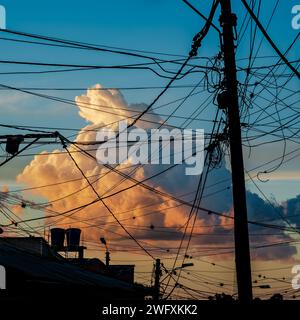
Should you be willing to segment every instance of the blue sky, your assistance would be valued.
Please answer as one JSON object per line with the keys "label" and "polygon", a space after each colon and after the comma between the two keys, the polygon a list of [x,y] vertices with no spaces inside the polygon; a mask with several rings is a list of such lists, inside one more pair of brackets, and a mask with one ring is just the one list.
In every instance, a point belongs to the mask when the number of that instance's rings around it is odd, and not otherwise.
{"label": "blue sky", "polygon": [[[7,25],[9,29],[99,44],[121,47],[186,55],[189,51],[192,39],[203,25],[202,19],[190,9],[180,0],[132,0],[124,1],[120,0],[110,1],[103,0],[99,1],[94,0],[86,2],[54,1],[32,1],[10,0],[1,2],[7,9]],[[1,58],[13,57],[23,60],[33,60],[53,62],[83,63],[102,62],[112,63],[117,61],[121,63],[129,60],[109,55],[100,56],[96,54],[89,56],[87,61],[86,52],[71,52],[67,50],[51,50],[38,47],[25,46],[21,52],[16,46],[3,44],[1,48]],[[276,44],[283,50],[288,46],[297,33],[291,26],[291,9],[293,4],[297,4],[297,0],[280,1],[269,31]],[[96,75],[87,72],[80,75],[80,79],[76,78],[76,85],[85,87],[94,84],[97,80],[102,82],[105,86],[113,86],[124,85],[124,78],[112,72],[101,71]],[[209,56],[218,53],[218,44],[215,30],[211,30],[198,54],[200,55]],[[159,79],[154,79],[146,73],[140,77],[136,75],[126,78],[127,85],[135,85],[140,82],[157,84],[165,84]],[[262,1],[261,16],[261,21],[265,24],[271,13],[275,0]],[[207,14],[211,1],[192,1],[202,13]],[[241,43],[238,53],[238,57],[245,57],[248,53],[248,44],[246,40]],[[237,22],[242,23],[245,12],[241,5],[233,7],[239,18]],[[5,78],[6,82],[24,83],[23,77],[10,77]],[[70,77],[55,77],[55,83],[65,84],[70,81]],[[262,54],[274,54],[273,50],[263,42]],[[299,48],[289,53],[291,61],[299,55]],[[48,79],[38,78],[38,82],[46,83]],[[134,97],[129,97],[134,101],[139,93],[134,93]],[[147,101],[152,98],[153,94],[147,97]],[[217,17],[214,22],[218,24]],[[234,5],[239,1],[233,1]]]}
{"label": "blue sky", "polygon": [[[2,0],[1,4],[5,6],[7,11],[7,28],[35,33],[39,33],[62,37],[73,38],[83,41],[94,41],[104,44],[142,48],[146,50],[159,50],[174,51],[183,54],[187,52],[191,38],[198,30],[202,22],[200,18],[193,12],[180,0],[130,0],[126,1],[118,0],[112,1],[102,0],[98,1],[94,0],[88,2],[78,1],[73,2],[56,0],[43,2],[30,0],[25,1],[19,0]],[[298,0],[280,1],[279,9],[272,24],[271,35],[282,45],[286,44],[293,35],[290,31],[291,11],[292,6],[298,4]],[[262,21],[269,16],[273,6],[276,0],[262,1]],[[204,13],[208,12],[211,1],[191,1]],[[237,1],[233,1],[233,9],[242,17],[245,11]]]}
{"label": "blue sky", "polygon": [[[130,0],[74,2],[66,1],[32,1],[8,0],[0,3],[6,7],[7,15],[7,28],[9,29],[99,44],[143,50],[155,51],[187,55],[193,37],[203,25],[203,21],[180,0]],[[149,85],[162,86],[166,83],[166,79],[160,79],[147,72],[140,73],[129,71],[125,72],[100,70],[63,74],[32,76],[14,75],[0,75],[1,83],[22,87],[75,87],[86,88],[98,83],[106,87],[124,87]],[[2,122],[16,124],[32,124],[64,126],[66,117],[70,127],[82,127],[87,123],[78,116],[76,108],[51,102],[43,99],[5,92],[2,96],[0,113]],[[73,50],[63,50],[26,45],[21,46],[1,40],[0,58],[4,60],[34,61],[59,63],[98,64],[133,63],[130,58],[94,53],[89,53]],[[278,46],[284,51],[298,32],[291,28],[291,9],[298,1],[279,1],[279,5],[269,30],[270,35]],[[159,90],[125,91],[123,93],[129,103],[150,103]],[[216,31],[211,30],[199,52],[200,56],[212,56],[219,52]],[[295,188],[288,188],[289,182],[280,180],[279,187],[277,181],[269,190],[283,199],[291,195],[295,195]],[[261,20],[265,26],[276,0],[262,1]],[[163,103],[183,96],[187,91],[179,89],[173,90],[159,101]],[[204,14],[208,13],[211,1],[190,1]],[[233,9],[238,15],[240,25],[246,12],[238,1],[233,1]],[[248,44],[246,36],[237,51],[238,58],[246,57],[248,52]],[[7,179],[23,165],[23,161],[18,160],[3,174]],[[260,55],[274,55],[274,51],[263,41]],[[71,99],[85,91],[53,93]],[[295,46],[288,56],[291,61],[299,56],[299,46]],[[3,71],[16,69],[29,70],[25,67],[1,65]],[[181,83],[185,84],[195,84],[198,78],[192,76]],[[212,115],[208,112],[204,115],[208,117]],[[282,183],[287,183],[286,187],[282,188]],[[219,24],[216,17],[215,23]],[[291,170],[296,170],[293,165]],[[293,87],[297,86],[294,82]]]}

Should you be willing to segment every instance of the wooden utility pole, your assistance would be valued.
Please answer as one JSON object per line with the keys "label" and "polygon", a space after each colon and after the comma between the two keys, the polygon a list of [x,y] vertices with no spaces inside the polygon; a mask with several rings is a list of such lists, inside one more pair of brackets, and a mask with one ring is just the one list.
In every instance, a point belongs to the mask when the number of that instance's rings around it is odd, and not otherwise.
{"label": "wooden utility pole", "polygon": [[105,255],[106,267],[109,268],[110,262],[110,252],[108,251],[106,251]]}
{"label": "wooden utility pole", "polygon": [[158,301],[160,297],[160,285],[161,267],[161,263],[160,259],[156,259],[155,270],[155,274],[154,289],[153,300]]}
{"label": "wooden utility pole", "polygon": [[237,23],[236,15],[231,12],[231,0],[220,0],[221,8],[220,24],[223,30],[222,36],[223,44],[222,50],[224,55],[225,72],[225,85],[226,89],[225,98],[227,107],[229,134],[232,177],[233,202],[234,208],[234,221],[235,253],[236,267],[238,290],[238,295],[239,301],[249,303],[252,299],[251,261],[250,255],[247,212],[245,182],[243,157],[241,139],[241,135],[239,106],[237,82],[235,54],[234,35],[233,31]]}

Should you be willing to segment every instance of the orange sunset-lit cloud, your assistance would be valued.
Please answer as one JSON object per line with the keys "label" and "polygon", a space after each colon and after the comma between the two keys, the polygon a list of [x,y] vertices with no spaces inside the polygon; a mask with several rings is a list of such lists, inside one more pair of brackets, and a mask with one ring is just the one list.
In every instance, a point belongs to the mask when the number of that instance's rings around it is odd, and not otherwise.
{"label": "orange sunset-lit cloud", "polygon": [[[111,197],[105,198],[111,194],[131,186],[132,182],[109,170],[78,150],[75,146],[67,146],[78,165],[93,185],[98,194],[105,199],[105,203],[122,223],[136,238],[148,240],[152,242],[157,241],[162,245],[171,240],[179,240],[184,230],[184,226],[188,218],[190,207],[179,206],[177,202],[164,197],[140,186],[135,187]],[[45,215],[61,213],[83,205],[98,199],[68,154],[56,149],[49,154],[36,156],[17,178],[17,182],[31,186],[39,186],[55,184],[54,186],[36,189],[33,194],[47,198],[49,211]],[[88,90],[86,94],[76,97],[76,103],[79,109],[79,115],[88,122],[87,126],[81,129],[74,141],[82,143],[96,140],[97,130],[117,129],[117,121],[135,116],[137,111],[145,109],[145,105],[128,105],[120,92],[116,90],[104,90],[99,84]],[[45,220],[45,225],[68,227],[79,227],[85,230],[85,239],[96,240],[102,235],[117,239],[126,235],[102,203],[99,201],[83,209]],[[232,246],[232,220],[202,213],[198,215],[194,230],[193,244],[213,246]],[[169,192],[168,188],[174,189],[174,182],[180,179],[181,183],[175,185],[177,194],[188,192],[195,189],[186,190],[190,178],[183,175],[179,177],[181,170],[177,168],[164,176],[164,180],[148,181],[147,184],[165,192]],[[204,199],[204,206],[209,207],[213,206],[232,217],[230,189],[211,199]],[[251,214],[259,219],[263,218],[270,210],[270,206],[254,194],[248,192],[249,204]],[[150,176],[147,166],[130,167],[130,160],[117,167],[139,181]],[[284,259],[289,258],[297,252],[291,245],[288,250],[282,251],[280,247],[268,251],[268,259],[275,258]],[[88,150],[91,155],[96,156],[96,145],[80,145],[80,148]],[[153,124],[148,122],[140,121],[135,125],[144,128],[154,128]],[[162,123],[160,117],[152,113],[147,119],[157,123]],[[271,239],[273,242],[274,236],[255,238],[254,242],[265,242]],[[281,240],[288,240],[291,238],[282,232],[274,238]],[[155,228],[168,227],[169,233],[159,233]],[[256,256],[264,259],[264,251],[260,250]],[[227,237],[217,237],[215,233],[224,232]],[[56,183],[77,179],[68,183],[58,184]],[[222,168],[224,174],[228,177],[228,171]],[[216,178],[220,179],[219,172]],[[212,227],[218,224],[218,228]]]}

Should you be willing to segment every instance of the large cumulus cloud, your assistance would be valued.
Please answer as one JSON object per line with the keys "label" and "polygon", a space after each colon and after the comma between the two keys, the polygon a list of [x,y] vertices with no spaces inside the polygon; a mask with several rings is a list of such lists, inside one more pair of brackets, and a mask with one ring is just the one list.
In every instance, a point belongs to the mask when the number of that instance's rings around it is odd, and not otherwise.
{"label": "large cumulus cloud", "polygon": [[[182,236],[183,226],[188,216],[189,208],[180,205],[176,202],[138,186],[109,198],[104,201],[128,229],[136,237],[160,246],[173,247]],[[50,204],[48,208],[56,212],[63,212],[95,200],[95,196],[68,155],[56,153],[60,150],[55,150],[48,155],[37,156],[29,163],[18,177],[18,182],[31,186],[55,184],[62,181],[78,179],[72,182],[34,190],[35,194],[46,198]],[[129,105],[118,90],[103,90],[99,84],[89,89],[86,94],[76,97],[76,102],[79,109],[79,115],[88,122],[75,139],[76,142],[96,141],[96,129],[103,128],[116,130],[117,126],[117,121],[136,116],[136,111],[141,111],[147,107],[142,104]],[[70,216],[64,216],[45,220],[46,224],[65,226],[77,226],[87,230],[85,239],[98,240],[100,234],[112,238],[119,238],[123,232],[101,203],[98,202]],[[197,219],[192,245],[198,248],[212,248],[216,246],[233,247],[233,229],[232,220],[206,214],[200,212]],[[124,180],[117,174],[109,171],[103,166],[98,164],[92,159],[70,146],[69,148],[75,160],[101,196],[105,196],[132,185],[132,181]],[[232,201],[230,185],[230,173],[223,164],[219,169],[213,170],[209,176],[201,205],[215,211],[232,214]],[[198,177],[185,175],[183,166],[178,166],[160,177],[147,183],[165,192],[178,196],[195,190]],[[275,217],[274,207],[253,193],[247,192],[249,214],[250,220],[262,220]],[[295,247],[291,246],[256,249],[254,254],[257,259],[290,259],[296,252]],[[133,172],[129,162],[117,167],[136,179],[141,180],[162,169],[163,166],[142,166]],[[271,233],[268,229],[263,236],[251,237],[253,246],[271,242],[291,240],[291,236],[281,231]],[[299,198],[288,201],[285,208],[281,207],[276,208],[283,214],[300,213]],[[136,125],[147,129],[155,127],[152,122],[160,123],[164,122],[159,116],[152,114],[146,118],[151,122],[139,121]],[[250,226],[250,233],[263,232],[258,227]],[[300,221],[296,216],[292,221],[296,225],[300,225]],[[183,199],[192,200],[192,195],[188,195]],[[89,151],[94,157],[97,150]],[[88,150],[93,148],[90,146],[81,146]],[[87,228],[89,224],[97,225],[93,228]]]}

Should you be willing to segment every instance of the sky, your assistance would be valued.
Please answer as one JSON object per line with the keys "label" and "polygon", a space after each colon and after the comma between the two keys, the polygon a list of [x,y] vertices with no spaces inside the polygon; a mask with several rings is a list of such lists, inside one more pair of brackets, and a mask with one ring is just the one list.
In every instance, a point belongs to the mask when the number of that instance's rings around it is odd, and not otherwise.
{"label": "sky", "polygon": [[[175,0],[153,1],[132,1],[123,2],[99,1],[93,1],[86,5],[80,4],[71,6],[67,1],[46,1],[42,3],[38,1],[2,1],[7,13],[7,28],[14,30],[19,30],[30,33],[36,33],[87,42],[120,47],[172,53],[185,55],[189,51],[191,40],[201,25],[202,20],[182,2]],[[134,72],[120,74],[118,71],[108,71],[102,70],[81,72],[79,77],[70,74],[51,75],[47,74],[36,77],[17,75],[3,75],[3,82],[8,85],[29,86],[54,86],[87,88],[98,83],[106,87],[116,87],[142,85],[164,85],[166,80],[154,78],[150,73],[138,74]],[[14,105],[7,108],[7,94],[0,103],[6,106],[1,112],[1,119],[6,120],[14,119],[15,123],[30,123],[33,115],[32,109],[35,109],[34,116],[38,117],[37,121],[43,126],[55,122],[57,126],[64,126],[64,117],[56,117],[57,112],[67,115],[70,123],[75,126],[82,125],[82,120],[78,116],[76,110],[62,105],[58,106],[46,101],[41,101],[28,96],[14,95]],[[86,53],[77,52],[70,55],[70,51],[28,46],[23,46],[24,50],[19,51],[17,46],[11,43],[6,42],[1,51],[2,59],[13,58],[25,61],[49,61],[53,63],[87,63]],[[273,19],[270,34],[278,46],[284,50],[298,32],[291,28],[291,8],[298,1],[280,1],[277,13]],[[277,179],[272,188],[272,192],[282,200],[287,199],[291,194],[296,195],[292,183],[281,177],[280,186]],[[130,103],[149,103],[157,91],[149,91],[122,92]],[[205,55],[215,54],[217,45],[216,38],[216,32],[212,31],[205,42]],[[98,58],[96,54],[91,54],[88,61],[100,64],[103,60],[109,64],[117,61],[121,63],[124,58],[109,55],[105,55]],[[273,6],[263,1],[261,10],[262,20],[270,15]],[[240,57],[246,56],[248,47],[246,43],[242,43],[238,52]],[[295,59],[299,53],[296,46],[289,56],[291,60]],[[197,6],[205,14],[210,7],[204,3]],[[77,92],[64,92],[63,95],[73,100]],[[263,43],[264,54],[274,54],[270,48]],[[240,6],[232,7],[243,17],[244,12]],[[39,112],[48,114],[48,117],[39,117]],[[36,112],[37,103],[43,110]],[[280,188],[283,182],[286,186],[284,190]],[[12,101],[11,92],[8,101]],[[173,89],[172,96],[177,96]],[[30,104],[24,101],[30,99]],[[3,65],[4,70],[9,67]],[[10,113],[6,111],[12,109]]]}
{"label": "sky", "polygon": [[[146,62],[139,58],[88,50],[79,50],[15,42],[9,39],[34,40],[0,31],[1,61],[0,84],[20,88],[75,88],[71,90],[33,91],[40,93],[71,100],[75,105],[65,104],[13,90],[1,90],[0,95],[0,119],[2,124],[59,128],[79,128],[73,131],[61,130],[63,134],[79,141],[88,141],[94,138],[93,133],[78,130],[91,130],[127,115],[131,116],[130,109],[143,110],[163,89],[125,90],[129,87],[166,86],[168,79],[158,77],[149,70],[98,69],[53,73],[31,73],[43,70],[53,70],[58,68],[3,63],[13,61],[90,65],[119,65]],[[76,2],[64,1],[21,1],[11,0],[0,2],[6,9],[7,30],[54,37],[109,47],[143,50],[145,55],[158,56],[163,59],[181,59],[188,54],[194,35],[203,27],[203,20],[180,0],[129,0]],[[273,141],[250,148],[246,143],[244,147],[245,166],[255,183],[246,175],[249,216],[255,220],[276,219],[280,216],[299,214],[299,156],[297,136],[286,140],[281,138],[292,133],[285,127],[278,135],[262,136],[258,142]],[[167,201],[140,187],[108,199],[110,207],[117,212],[126,212],[120,217],[130,220],[125,223],[138,239],[151,247],[177,248],[181,233],[177,234],[179,222],[183,222],[188,213],[188,208],[177,207],[174,201]],[[43,145],[35,148],[32,153],[48,152],[53,154],[33,157],[29,155],[12,160],[0,171],[1,185],[9,190],[46,185],[81,177],[68,156],[54,154],[62,150],[61,146]],[[247,109],[243,115],[245,121],[255,121],[259,125],[248,132],[245,127],[243,133],[249,137],[269,130],[281,124],[277,117],[290,119],[299,107],[299,83],[294,79],[284,86],[285,76],[281,76],[276,86],[289,88],[278,93],[274,83],[265,82],[263,87],[256,88],[254,78],[249,84],[247,95],[253,93],[255,101],[252,112],[257,112],[257,116],[248,117]],[[94,242],[104,233],[114,247],[115,260],[143,260],[146,256],[130,253],[121,253],[118,245],[122,240],[130,249],[131,243],[117,235],[122,231],[105,212],[103,207],[92,206],[77,215],[76,220],[67,218],[55,222],[64,226],[77,225],[89,231],[84,232],[84,241],[90,241],[91,255],[103,256],[103,249]],[[46,207],[45,215],[52,211],[59,212],[81,205],[94,198],[85,181],[82,181],[16,194]],[[215,234],[221,232],[227,234],[224,247],[232,245],[232,227],[218,217],[202,217],[197,220],[195,233],[203,234],[207,224],[219,223],[222,227],[207,229],[208,236],[193,238],[191,255],[195,255],[193,262],[202,269],[213,269],[210,258],[215,246],[222,242]],[[232,215],[229,157],[224,156],[220,166],[211,172],[205,194],[204,207]],[[182,126],[185,117],[203,107],[199,116],[202,120],[190,122],[190,127],[212,131],[211,120],[215,117],[216,106],[212,103],[204,107],[209,95],[202,83],[199,87],[200,93],[190,97],[176,112],[177,116],[167,120],[169,125]],[[280,0],[267,31],[281,51],[285,51],[299,32],[291,27],[291,8],[298,2]],[[249,24],[236,52],[238,69],[247,66],[252,36],[256,32],[254,49],[260,48],[254,66],[261,67],[277,63],[278,59],[274,51],[254,28]],[[286,263],[294,264],[297,259],[297,247],[292,245],[278,249],[258,249],[253,253],[255,270],[264,270],[286,268]],[[151,182],[152,186],[176,196],[193,191],[197,182],[197,177],[184,177],[182,168],[178,168]],[[163,105],[186,96],[192,88],[172,88],[158,100],[152,121],[164,121],[174,109],[175,104]],[[198,52],[199,59],[194,61],[202,66],[211,65],[211,59],[217,55],[220,49],[217,32],[211,29]],[[273,241],[288,241],[297,236],[284,233],[254,237],[259,230],[252,227],[253,243],[260,246]],[[82,155],[76,154],[76,159],[87,176],[102,174],[104,169]],[[95,184],[103,195],[120,182],[120,178],[111,174]],[[261,1],[260,18],[263,25],[267,25],[276,1]],[[80,104],[84,100],[92,104],[107,105],[114,111],[115,115],[89,111]],[[238,14],[238,35],[243,36],[241,30],[246,12],[239,2],[233,1],[233,11]],[[233,257],[229,254],[223,259],[217,258],[217,273],[227,268],[233,273]],[[162,168],[147,166],[134,173],[135,179],[141,179],[152,175]],[[202,74],[196,73],[177,81],[175,85],[195,85],[201,80]],[[211,1],[191,1],[204,15],[208,16]],[[31,207],[21,211],[16,204],[12,210],[22,218],[36,216]],[[273,99],[277,93],[277,104],[265,114],[258,112],[265,106],[267,99]],[[299,42],[287,54],[288,60],[293,61],[299,58]],[[151,272],[151,259],[146,262],[138,262],[138,272]],[[144,216],[143,205],[154,202],[158,204],[146,212],[156,211],[155,215]],[[81,223],[83,219],[97,222],[99,228],[89,229],[87,224]],[[153,253],[164,255],[166,265],[171,265],[172,257],[155,249]],[[103,88],[126,88],[115,91],[94,90],[97,83]],[[236,282],[231,273],[224,278],[234,288]],[[273,271],[276,276],[290,275],[290,270]],[[181,65],[168,63],[167,67],[175,73]],[[1,127],[1,134],[17,133],[15,130]],[[80,188],[86,188],[77,196],[66,197]],[[292,111],[282,105],[280,99],[295,107]],[[295,226],[300,226],[300,220],[295,217],[290,221]],[[281,163],[282,153],[287,153],[287,162]],[[170,234],[159,232],[159,228],[169,228]],[[297,132],[297,118],[290,125]],[[239,80],[244,80],[244,71],[239,71]],[[121,187],[130,186],[130,182],[124,181]],[[146,227],[152,225],[158,228],[154,231]],[[136,126],[144,127],[146,123],[140,122]],[[218,26],[218,11],[214,23]],[[270,165],[261,166],[276,158]],[[48,201],[54,201],[51,206],[45,205]],[[215,186],[222,179],[228,181]],[[290,92],[296,92],[292,97],[287,97]],[[257,81],[261,80],[261,75],[257,73]],[[280,72],[288,73],[283,66]],[[263,170],[272,170],[268,175]],[[192,201],[193,197],[187,196],[188,201]],[[269,118],[271,125],[266,127]],[[44,225],[49,226],[50,219]],[[135,213],[129,212],[134,207]]]}

